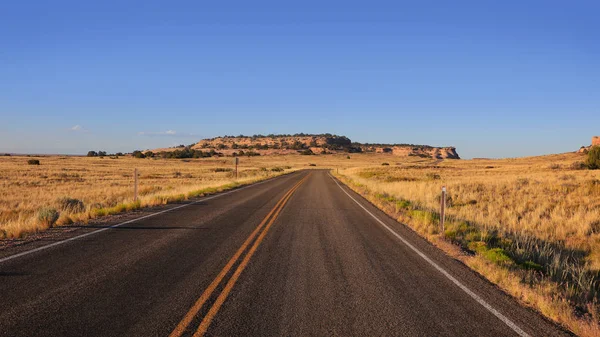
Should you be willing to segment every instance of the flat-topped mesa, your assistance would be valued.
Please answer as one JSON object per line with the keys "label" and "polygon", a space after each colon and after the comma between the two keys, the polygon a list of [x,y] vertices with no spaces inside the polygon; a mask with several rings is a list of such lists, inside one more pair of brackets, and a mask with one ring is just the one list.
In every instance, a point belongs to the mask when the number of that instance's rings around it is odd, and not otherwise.
{"label": "flat-topped mesa", "polygon": [[374,145],[366,144],[361,146],[363,151],[366,152],[387,153],[398,156],[411,156],[427,158],[446,159],[460,159],[455,147],[435,147],[423,145],[390,145],[382,144]]}
{"label": "flat-topped mesa", "polygon": [[292,135],[287,134],[283,135],[226,136],[204,139],[187,147],[182,145],[174,148],[153,150],[153,152],[167,152],[188,149],[206,152],[211,151],[216,154],[229,156],[236,155],[275,155],[298,154],[318,154],[374,152],[383,153],[399,156],[414,156],[426,158],[447,159],[460,159],[454,147],[434,147],[426,145],[400,144],[369,144],[353,143],[348,137],[329,134],[305,134],[301,133]]}

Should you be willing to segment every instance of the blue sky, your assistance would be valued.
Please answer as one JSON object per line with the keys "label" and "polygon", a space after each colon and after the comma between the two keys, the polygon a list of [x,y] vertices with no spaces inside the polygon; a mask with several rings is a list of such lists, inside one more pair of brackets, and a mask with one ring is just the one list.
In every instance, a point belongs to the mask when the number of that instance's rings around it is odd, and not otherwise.
{"label": "blue sky", "polygon": [[192,143],[202,138],[221,135],[284,133],[337,133],[361,142],[411,143],[456,146],[463,157],[510,157],[565,152],[590,143],[591,136],[600,134],[600,2],[596,1],[317,1],[100,1],[21,1],[2,1],[0,11],[0,152],[57,153],[85,153],[91,149],[115,152]]}

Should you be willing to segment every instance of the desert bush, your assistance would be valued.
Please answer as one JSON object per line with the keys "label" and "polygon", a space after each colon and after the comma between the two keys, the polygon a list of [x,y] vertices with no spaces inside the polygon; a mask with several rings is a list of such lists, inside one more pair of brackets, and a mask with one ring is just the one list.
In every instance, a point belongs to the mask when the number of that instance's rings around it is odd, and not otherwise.
{"label": "desert bush", "polygon": [[303,155],[314,155],[313,151],[309,149],[304,150],[300,151],[300,154]]}
{"label": "desert bush", "polygon": [[312,163],[310,163],[309,166],[318,166],[316,164]]}
{"label": "desert bush", "polygon": [[58,207],[63,211],[74,213],[78,213],[84,211],[85,207],[84,203],[80,200],[75,198],[66,197],[62,197],[57,200]]}
{"label": "desert bush", "polygon": [[36,159],[30,159],[27,161],[28,165],[40,165],[40,161]]}
{"label": "desert bush", "polygon": [[95,151],[88,151],[87,156],[88,157],[94,157],[98,156],[98,153]]}
{"label": "desert bush", "polygon": [[554,164],[550,164],[548,168],[554,170],[558,170],[562,167],[559,164],[553,163]]}
{"label": "desert bush", "polygon": [[569,167],[573,170],[583,170],[587,168],[587,166],[584,162],[580,161],[575,161],[577,162],[573,162]]}
{"label": "desert bush", "polygon": [[144,153],[138,150],[132,152],[132,156],[136,158],[144,158],[146,157]]}
{"label": "desert bush", "polygon": [[276,172],[280,172],[284,171],[284,169],[280,167],[275,167],[271,169],[271,171]]}
{"label": "desert bush", "polygon": [[180,171],[176,171],[173,173],[173,177],[175,178],[179,178],[183,175],[182,174]]}
{"label": "desert bush", "polygon": [[440,180],[441,178],[442,177],[438,174],[434,173],[427,173],[426,176],[427,179],[432,180]]}
{"label": "desert bush", "polygon": [[224,168],[218,167],[220,168],[216,168],[215,167],[214,172],[231,172],[234,170],[231,168]]}
{"label": "desert bush", "polygon": [[51,227],[55,224],[58,219],[60,214],[59,213],[56,209],[52,208],[43,208],[38,211],[38,215],[37,218],[39,222],[43,225],[47,227]]}
{"label": "desert bush", "polygon": [[386,162],[385,162],[380,165],[384,166],[389,166],[390,164]]}
{"label": "desert bush", "polygon": [[593,146],[589,151],[587,155],[588,156],[586,162],[586,164],[588,168],[593,170],[598,169],[600,169],[600,146]]}

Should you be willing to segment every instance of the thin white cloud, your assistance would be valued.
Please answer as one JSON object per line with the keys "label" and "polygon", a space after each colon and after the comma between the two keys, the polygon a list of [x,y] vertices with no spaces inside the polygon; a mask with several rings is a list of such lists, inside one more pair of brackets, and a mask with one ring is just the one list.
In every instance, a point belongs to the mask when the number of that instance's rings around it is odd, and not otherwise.
{"label": "thin white cloud", "polygon": [[69,128],[68,130],[74,132],[87,132],[87,129],[86,129],[82,126],[78,124],[79,125],[75,125]]}
{"label": "thin white cloud", "polygon": [[196,136],[195,134],[189,133],[184,133],[178,132],[174,130],[166,130],[168,131],[148,132],[138,132],[139,137],[140,136],[164,136],[181,137],[185,137]]}

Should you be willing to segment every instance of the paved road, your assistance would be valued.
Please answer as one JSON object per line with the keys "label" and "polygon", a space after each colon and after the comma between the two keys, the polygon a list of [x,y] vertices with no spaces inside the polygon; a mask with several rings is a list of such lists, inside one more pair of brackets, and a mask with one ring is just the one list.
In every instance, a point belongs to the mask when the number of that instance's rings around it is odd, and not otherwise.
{"label": "paved road", "polygon": [[0,262],[0,336],[11,336],[224,336],[513,336],[517,335],[558,336],[565,333],[535,313],[523,307],[456,261],[448,257],[344,187],[340,187],[326,171],[303,171],[97,233],[38,251]]}

